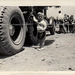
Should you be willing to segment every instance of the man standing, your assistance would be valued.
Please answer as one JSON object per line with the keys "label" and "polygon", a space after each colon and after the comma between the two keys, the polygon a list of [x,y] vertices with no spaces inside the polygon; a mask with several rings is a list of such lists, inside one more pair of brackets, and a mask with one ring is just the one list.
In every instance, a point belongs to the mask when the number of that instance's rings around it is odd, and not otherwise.
{"label": "man standing", "polygon": [[41,50],[42,50],[44,46],[45,42],[46,35],[46,31],[47,23],[45,19],[44,21],[44,14],[41,12],[40,11],[37,15],[37,20],[33,15],[33,20],[36,22],[37,26],[37,36],[39,40],[39,48],[36,49]]}
{"label": "man standing", "polygon": [[59,13],[59,14],[57,18],[58,18],[59,24],[59,29],[60,27],[59,32],[61,32],[63,28],[64,33],[66,33],[66,29],[64,25],[64,16],[61,12],[60,10]]}
{"label": "man standing", "polygon": [[63,20],[64,15],[60,12],[62,11],[59,11],[58,20]]}

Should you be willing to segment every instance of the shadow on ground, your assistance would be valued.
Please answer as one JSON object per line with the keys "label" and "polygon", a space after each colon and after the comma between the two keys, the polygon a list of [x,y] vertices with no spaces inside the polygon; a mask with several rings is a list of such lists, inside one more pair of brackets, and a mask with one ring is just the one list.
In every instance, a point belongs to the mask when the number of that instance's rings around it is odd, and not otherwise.
{"label": "shadow on ground", "polygon": [[8,55],[0,53],[0,59],[8,58],[13,56],[25,50],[25,48],[21,48],[23,49],[15,54],[9,55]]}
{"label": "shadow on ground", "polygon": [[[46,40],[45,42],[45,46],[51,45],[54,41],[55,43],[55,40]],[[0,54],[0,59],[8,58],[13,56],[14,55],[9,56],[9,55]],[[29,43],[24,45],[27,47],[31,47],[32,45],[32,44],[28,42]],[[22,51],[18,52],[19,53],[23,51],[24,49],[23,47]],[[16,55],[16,54],[15,53],[15,55]]]}
{"label": "shadow on ground", "polygon": [[45,46],[51,45],[54,41],[55,43],[55,40],[46,40],[45,42]]}

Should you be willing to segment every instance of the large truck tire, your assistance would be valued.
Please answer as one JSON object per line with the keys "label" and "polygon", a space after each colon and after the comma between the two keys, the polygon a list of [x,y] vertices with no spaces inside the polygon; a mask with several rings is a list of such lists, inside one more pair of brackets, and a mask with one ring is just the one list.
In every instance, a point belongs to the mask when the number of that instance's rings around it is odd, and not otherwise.
{"label": "large truck tire", "polygon": [[39,43],[39,40],[37,36],[37,26],[32,24],[30,25],[28,25],[28,30],[26,38],[28,38],[25,40],[29,43],[27,44],[36,45]]}
{"label": "large truck tire", "polygon": [[12,55],[17,53],[21,51],[23,48],[22,48],[24,44],[25,40],[26,29],[25,25],[25,21],[23,15],[23,14],[20,9],[19,7],[13,7],[9,6],[11,7],[7,6],[5,7],[1,7],[0,10],[0,53],[8,55]]}
{"label": "large truck tire", "polygon": [[55,22],[54,17],[50,17],[49,22],[51,26],[52,24],[52,27],[50,29],[50,34],[53,35],[55,34]]}

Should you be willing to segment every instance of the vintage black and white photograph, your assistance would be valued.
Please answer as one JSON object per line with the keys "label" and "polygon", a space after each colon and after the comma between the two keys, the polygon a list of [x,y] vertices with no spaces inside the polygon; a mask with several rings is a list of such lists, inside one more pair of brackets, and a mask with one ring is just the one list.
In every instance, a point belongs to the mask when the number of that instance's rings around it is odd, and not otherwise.
{"label": "vintage black and white photograph", "polygon": [[75,6],[71,6],[59,5],[55,4],[57,5],[45,5],[41,6],[37,5],[21,6],[0,6],[0,71],[37,71],[49,71],[47,72],[54,71],[75,71]]}

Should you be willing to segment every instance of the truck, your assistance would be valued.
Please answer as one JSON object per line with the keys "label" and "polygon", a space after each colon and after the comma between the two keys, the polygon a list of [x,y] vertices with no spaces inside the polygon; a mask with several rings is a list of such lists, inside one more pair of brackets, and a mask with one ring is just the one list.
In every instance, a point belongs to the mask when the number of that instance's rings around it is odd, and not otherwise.
{"label": "truck", "polygon": [[37,31],[36,27],[37,28],[35,24],[37,24],[32,20],[33,16],[32,18],[31,14],[34,14],[35,18],[38,12],[43,12],[45,17],[43,18],[47,21],[48,25],[47,30],[51,32],[51,33],[53,36],[55,32],[54,29],[55,22],[53,17],[47,18],[46,14],[47,16],[46,9],[47,11],[49,6],[0,6],[0,53],[7,55],[13,55],[23,50],[23,47],[25,42],[30,43],[35,45],[37,44],[39,39],[37,37]]}

